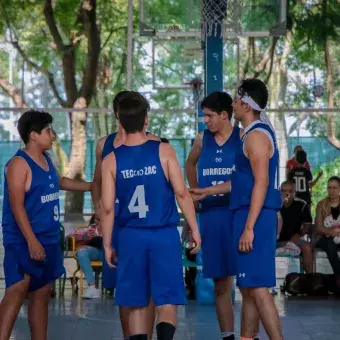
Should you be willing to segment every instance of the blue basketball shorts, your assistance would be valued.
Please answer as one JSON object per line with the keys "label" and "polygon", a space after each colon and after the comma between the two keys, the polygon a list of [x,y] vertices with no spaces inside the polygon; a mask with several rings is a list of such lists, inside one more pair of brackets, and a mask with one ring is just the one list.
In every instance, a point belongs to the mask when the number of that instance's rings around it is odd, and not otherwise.
{"label": "blue basketball shorts", "polygon": [[115,302],[118,306],[133,307],[143,307],[148,306],[151,297],[157,307],[165,304],[178,305],[186,304],[186,297],[183,276],[181,244],[178,229],[174,226],[173,227],[155,228],[121,228],[119,235],[119,249],[117,269],[117,276],[116,297]]}
{"label": "blue basketball shorts", "polygon": [[226,207],[210,207],[199,212],[199,221],[202,240],[202,250],[203,276],[206,278],[223,278],[236,275],[236,253],[233,247],[232,228],[233,212]]}
{"label": "blue basketball shorts", "polygon": [[27,274],[30,276],[30,282],[29,291],[31,292],[39,289],[51,283],[63,275],[65,271],[63,264],[63,257],[61,248],[59,243],[44,246],[46,257],[44,261],[39,261],[31,259],[27,244],[13,245],[9,245],[5,246],[4,268],[6,288],[8,288],[24,279],[24,275]]}
{"label": "blue basketball shorts", "polygon": [[276,248],[277,226],[277,211],[266,209],[262,209],[254,227],[254,234],[253,249],[247,253],[240,252],[238,249],[240,238],[244,230],[249,211],[249,208],[242,208],[234,212],[233,226],[234,244],[237,255],[236,261],[237,267],[237,285],[241,288],[266,287],[270,288],[276,285],[276,277],[275,258]]}

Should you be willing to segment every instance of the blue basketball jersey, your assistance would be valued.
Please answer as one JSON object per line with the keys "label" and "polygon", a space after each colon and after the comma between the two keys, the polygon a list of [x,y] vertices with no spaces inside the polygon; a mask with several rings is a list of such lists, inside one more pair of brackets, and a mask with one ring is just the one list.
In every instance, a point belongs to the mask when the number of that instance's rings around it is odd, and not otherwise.
{"label": "blue basketball jersey", "polygon": [[113,149],[115,149],[113,144],[117,133],[112,133],[108,135],[104,143],[103,149],[102,152],[102,160],[109,154],[115,150]]}
{"label": "blue basketball jersey", "polygon": [[[213,133],[206,129],[203,133],[202,148],[197,167],[198,173],[198,183],[199,187],[207,187],[225,182],[231,179],[231,175],[235,170],[235,154],[237,149],[240,148],[240,129],[235,126],[228,140],[221,146],[217,144]],[[201,203],[203,208],[215,206],[229,206],[229,194],[222,194],[206,197]]]}
{"label": "blue basketball jersey", "polygon": [[260,121],[255,121],[245,129],[244,134],[241,139],[241,147],[238,149],[235,160],[236,171],[232,174],[232,185],[230,197],[230,208],[236,210],[242,207],[247,207],[250,205],[252,193],[254,185],[254,178],[249,159],[245,156],[243,148],[247,135],[252,131],[256,129],[268,134],[272,138],[274,151],[272,156],[269,161],[269,183],[263,207],[269,209],[279,210],[281,206],[281,198],[279,188],[279,154],[275,135],[270,126]]}
{"label": "blue basketball jersey", "polygon": [[129,146],[123,145],[115,149],[116,165],[116,196],[119,200],[118,217],[118,225],[125,227],[154,227],[177,226],[179,219],[174,192],[171,184],[166,178],[161,165],[159,153],[160,142],[151,140],[137,146]]}
{"label": "blue basketball jersey", "polygon": [[[30,169],[32,176],[32,180],[30,188],[25,194],[24,206],[33,231],[40,242],[44,245],[59,243],[59,180],[57,172],[49,156],[45,153],[44,155],[48,163],[49,170],[47,171],[40,167],[27,153],[22,150],[18,150],[14,157],[21,157],[26,161]],[[11,244],[18,244],[26,242],[15,219],[10,206],[8,187],[5,175],[4,186],[4,195],[2,221],[3,233],[3,242],[5,246]],[[9,161],[6,165],[5,173],[7,168]]]}

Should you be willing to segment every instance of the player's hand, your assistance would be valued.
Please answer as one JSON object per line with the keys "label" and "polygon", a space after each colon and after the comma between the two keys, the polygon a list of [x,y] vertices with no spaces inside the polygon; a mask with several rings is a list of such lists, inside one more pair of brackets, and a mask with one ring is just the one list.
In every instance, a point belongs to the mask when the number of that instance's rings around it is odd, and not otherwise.
{"label": "player's hand", "polygon": [[253,248],[254,233],[253,229],[251,229],[245,228],[244,232],[243,232],[239,241],[239,251],[242,252],[250,252]]}
{"label": "player's hand", "polygon": [[31,258],[38,261],[44,261],[46,256],[45,255],[45,250],[37,239],[36,239],[29,242],[28,241],[28,245],[30,256]]}
{"label": "player's hand", "polygon": [[194,202],[199,201],[203,199],[208,196],[205,188],[190,188],[189,191]]}
{"label": "player's hand", "polygon": [[201,247],[201,239],[199,231],[197,230],[198,231],[190,232],[189,235],[189,244],[191,249],[190,254],[197,254],[199,251]]}
{"label": "player's hand", "polygon": [[111,268],[116,268],[115,262],[116,263],[118,262],[115,250],[110,246],[111,247],[104,247],[105,253],[105,259],[110,269]]}

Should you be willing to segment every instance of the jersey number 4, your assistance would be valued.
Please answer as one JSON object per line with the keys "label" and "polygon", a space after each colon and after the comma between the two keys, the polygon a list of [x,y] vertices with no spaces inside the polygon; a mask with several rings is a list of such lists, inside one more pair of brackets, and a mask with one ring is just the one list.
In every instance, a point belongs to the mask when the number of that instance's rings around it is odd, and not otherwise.
{"label": "jersey number 4", "polygon": [[135,190],[128,206],[130,213],[137,213],[139,214],[139,218],[145,218],[146,214],[149,210],[149,206],[147,204],[146,206],[145,195],[145,190],[144,185],[138,185]]}

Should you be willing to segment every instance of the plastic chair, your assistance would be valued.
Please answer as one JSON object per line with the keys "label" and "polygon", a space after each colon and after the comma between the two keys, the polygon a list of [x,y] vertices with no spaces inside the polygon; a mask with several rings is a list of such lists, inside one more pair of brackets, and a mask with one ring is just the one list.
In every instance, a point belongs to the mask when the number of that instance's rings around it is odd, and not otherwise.
{"label": "plastic chair", "polygon": [[[72,248],[72,257],[76,260],[77,264],[77,267],[73,274],[71,285],[72,285],[72,295],[75,295],[77,291],[77,274],[79,271],[79,285],[80,295],[82,295],[84,290],[84,274],[80,267],[76,254],[78,250],[79,248],[81,248],[76,246],[76,240],[74,236],[70,236],[69,238],[70,246],[71,250]],[[100,272],[102,271],[103,263],[102,261],[91,261],[91,265],[95,273],[95,280],[97,285],[98,285]],[[84,229],[89,227],[87,225],[83,225],[78,227],[78,229]]]}

